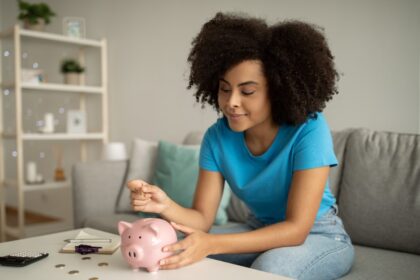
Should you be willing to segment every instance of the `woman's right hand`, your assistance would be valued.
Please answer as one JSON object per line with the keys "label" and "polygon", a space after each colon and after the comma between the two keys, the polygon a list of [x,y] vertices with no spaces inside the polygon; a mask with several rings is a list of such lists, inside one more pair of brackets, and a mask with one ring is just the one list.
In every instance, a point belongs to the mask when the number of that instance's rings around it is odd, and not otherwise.
{"label": "woman's right hand", "polygon": [[131,202],[133,210],[136,211],[156,213],[160,214],[164,211],[169,207],[171,201],[164,191],[158,187],[147,183],[141,180],[132,180],[127,183],[127,185],[131,192]]}

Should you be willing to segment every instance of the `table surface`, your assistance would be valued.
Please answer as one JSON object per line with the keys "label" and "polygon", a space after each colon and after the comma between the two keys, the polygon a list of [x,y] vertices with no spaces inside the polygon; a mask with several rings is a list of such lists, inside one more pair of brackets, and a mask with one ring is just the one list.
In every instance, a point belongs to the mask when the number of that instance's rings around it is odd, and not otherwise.
{"label": "table surface", "polygon": [[[45,279],[69,279],[73,280],[84,279],[84,280],[121,279],[127,280],[134,279],[162,279],[177,280],[198,279],[202,280],[211,279],[237,279],[246,280],[257,279],[262,280],[281,279],[285,280],[290,278],[284,277],[239,266],[207,258],[194,264],[181,268],[173,270],[162,270],[155,273],[149,273],[144,270],[135,271],[130,268],[121,255],[120,248],[111,255],[97,254],[84,255],[68,253],[59,253],[59,251],[65,244],[64,240],[74,238],[81,229],[74,230],[13,241],[0,243],[0,256],[6,255],[19,252],[45,252],[49,253],[49,257],[24,267],[12,267],[0,266],[0,274],[2,279],[28,279],[32,280]],[[83,228],[88,233],[105,238],[118,238],[120,236],[89,228]],[[66,265],[61,268],[57,268],[56,265]],[[82,257],[91,257],[87,260],[83,260]],[[79,271],[75,274],[71,274],[70,271]],[[109,265],[98,265],[104,263]]]}

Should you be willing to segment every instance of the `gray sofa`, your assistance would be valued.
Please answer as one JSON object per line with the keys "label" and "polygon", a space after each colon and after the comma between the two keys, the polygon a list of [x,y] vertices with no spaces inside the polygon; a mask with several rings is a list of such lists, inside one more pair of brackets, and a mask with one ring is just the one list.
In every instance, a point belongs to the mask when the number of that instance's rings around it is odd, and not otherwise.
{"label": "gray sofa", "polygon": [[[365,129],[348,129],[333,133],[335,150],[340,164],[331,171],[330,178],[331,188],[337,199],[339,207],[339,215],[343,220],[345,226],[355,245],[356,258],[352,270],[343,279],[420,279],[420,135],[370,131]],[[87,226],[110,232],[117,233],[116,225],[119,220],[134,221],[139,217],[120,205],[128,203],[128,192],[121,187],[127,174],[128,161],[120,161],[108,162],[79,163],[74,166],[73,171],[75,222],[76,227]],[[247,217],[247,208],[233,196],[227,209],[230,222],[242,222]],[[186,138],[185,143],[197,143],[201,141],[202,134],[193,133]]]}

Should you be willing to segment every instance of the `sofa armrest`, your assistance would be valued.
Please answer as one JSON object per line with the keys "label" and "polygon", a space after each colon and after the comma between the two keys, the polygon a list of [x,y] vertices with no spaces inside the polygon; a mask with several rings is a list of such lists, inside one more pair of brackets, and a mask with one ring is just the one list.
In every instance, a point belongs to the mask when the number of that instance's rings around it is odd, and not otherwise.
{"label": "sofa armrest", "polygon": [[97,216],[113,214],[115,211],[115,204],[121,187],[125,179],[127,166],[127,161],[96,161],[92,162],[80,162],[74,165],[72,169],[74,216],[74,222],[76,228],[82,227],[87,218],[91,218]]}

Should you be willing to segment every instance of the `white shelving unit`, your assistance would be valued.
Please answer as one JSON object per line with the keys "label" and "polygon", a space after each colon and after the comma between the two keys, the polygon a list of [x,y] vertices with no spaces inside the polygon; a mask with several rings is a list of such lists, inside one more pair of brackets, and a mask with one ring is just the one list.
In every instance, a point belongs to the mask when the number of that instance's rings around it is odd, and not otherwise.
{"label": "white shelving unit", "polygon": [[[107,44],[105,39],[97,40],[74,38],[56,34],[21,29],[19,25],[15,25],[14,27],[0,34],[0,39],[8,38],[13,40],[14,67],[14,81],[3,81],[1,89],[9,88],[14,90],[15,96],[16,133],[5,133],[0,130],[0,241],[5,240],[5,234],[18,238],[25,237],[26,228],[25,223],[25,193],[33,191],[58,189],[71,187],[71,181],[59,182],[48,182],[37,185],[29,185],[25,183],[24,174],[24,141],[80,141],[80,157],[83,162],[87,159],[87,141],[98,141],[105,144],[108,140],[107,65],[106,55],[107,51]],[[85,60],[85,48],[98,48],[100,53],[101,86],[71,85],[52,83],[46,83],[34,84],[21,82],[21,48],[24,38],[40,40],[79,47],[79,61],[83,64]],[[101,131],[93,133],[79,134],[58,133],[46,134],[27,133],[23,131],[22,114],[22,100],[28,90],[54,94],[59,93],[78,94],[80,102],[79,110],[86,112],[86,95],[99,95],[101,99]],[[5,163],[4,156],[4,139],[16,139],[16,178],[6,178],[4,170]],[[6,188],[13,188],[17,195],[17,228],[6,224],[5,206],[8,202],[4,201]],[[5,125],[0,125],[1,130]],[[0,105],[2,104],[0,96]]]}

